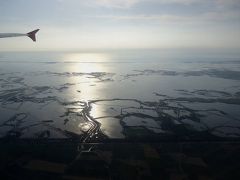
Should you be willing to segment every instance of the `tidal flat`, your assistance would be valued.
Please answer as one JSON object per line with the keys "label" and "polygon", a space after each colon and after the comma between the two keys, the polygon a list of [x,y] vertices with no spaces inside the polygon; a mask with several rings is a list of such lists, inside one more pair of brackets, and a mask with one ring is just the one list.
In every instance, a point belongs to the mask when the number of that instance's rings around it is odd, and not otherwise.
{"label": "tidal flat", "polygon": [[200,140],[205,141],[212,140],[240,139],[240,58],[231,58],[209,59],[205,58],[198,60],[191,58],[176,57],[172,58],[159,56],[150,57],[148,53],[123,54],[102,52],[94,53],[87,53],[88,56],[84,56],[84,52],[78,53],[71,52],[61,53],[38,52],[30,53],[18,52],[14,53],[0,53],[0,137],[8,139],[65,139],[69,138],[84,142],[96,142],[116,140],[137,141],[185,140],[189,141]]}

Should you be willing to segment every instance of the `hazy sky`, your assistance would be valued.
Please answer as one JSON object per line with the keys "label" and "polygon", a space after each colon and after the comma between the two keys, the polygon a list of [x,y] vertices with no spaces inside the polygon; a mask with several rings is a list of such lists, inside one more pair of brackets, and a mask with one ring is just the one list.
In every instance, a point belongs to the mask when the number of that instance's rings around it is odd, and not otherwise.
{"label": "hazy sky", "polygon": [[0,32],[27,32],[37,28],[41,29],[38,35],[37,43],[30,42],[31,40],[23,37],[0,39],[0,50],[43,50],[66,49],[101,48],[186,48],[190,47],[203,48],[240,48],[240,0],[40,0],[0,0]]}

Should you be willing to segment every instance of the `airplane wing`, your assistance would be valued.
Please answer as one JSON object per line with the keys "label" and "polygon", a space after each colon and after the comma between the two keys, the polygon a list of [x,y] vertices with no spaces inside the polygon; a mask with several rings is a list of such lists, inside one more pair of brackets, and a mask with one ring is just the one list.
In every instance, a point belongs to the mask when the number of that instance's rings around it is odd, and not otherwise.
{"label": "airplane wing", "polygon": [[24,36],[28,36],[30,38],[35,42],[36,40],[36,33],[40,30],[38,29],[35,30],[25,34],[17,33],[0,33],[0,38],[16,37]]}

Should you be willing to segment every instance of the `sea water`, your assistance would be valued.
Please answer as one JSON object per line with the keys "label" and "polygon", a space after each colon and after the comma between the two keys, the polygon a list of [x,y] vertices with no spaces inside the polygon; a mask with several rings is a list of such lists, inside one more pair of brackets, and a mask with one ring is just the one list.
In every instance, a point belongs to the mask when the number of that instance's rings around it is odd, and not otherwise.
{"label": "sea water", "polygon": [[240,132],[240,55],[236,53],[224,53],[216,51],[182,50],[144,50],[91,50],[48,52],[0,52],[0,137],[29,138],[78,138],[85,141],[91,141],[91,139],[104,138],[116,139],[133,138],[144,139],[152,137],[159,138],[172,136],[187,139],[215,137],[239,138]]}

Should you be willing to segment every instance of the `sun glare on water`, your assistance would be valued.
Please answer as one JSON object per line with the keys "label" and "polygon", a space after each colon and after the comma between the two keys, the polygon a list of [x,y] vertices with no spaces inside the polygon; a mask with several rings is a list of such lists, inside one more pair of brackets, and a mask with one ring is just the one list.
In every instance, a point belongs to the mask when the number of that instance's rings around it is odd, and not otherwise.
{"label": "sun glare on water", "polygon": [[[80,75],[69,77],[69,84],[74,84],[76,85],[68,90],[70,90],[68,93],[72,100],[77,101],[87,101],[95,99],[99,99],[105,94],[104,90],[108,84],[102,83],[96,74],[100,73],[104,73],[109,71],[103,63],[111,61],[110,55],[102,53],[65,53],[62,59],[65,64],[63,72],[69,72],[70,74],[79,73]],[[84,131],[87,131],[91,126],[91,124],[85,123],[80,123],[76,129],[80,128]],[[97,114],[101,114],[102,110],[98,108],[93,108],[90,113],[95,115]]]}
{"label": "sun glare on water", "polygon": [[101,63],[108,62],[110,61],[110,57],[108,54],[102,53],[68,53],[63,56],[63,61],[66,63],[77,63],[73,66],[71,66],[71,71],[74,72],[92,73],[93,72],[104,72],[105,70],[101,64]]}
{"label": "sun glare on water", "polygon": [[68,62],[68,61],[73,62],[84,62],[88,63],[101,62],[108,62],[110,59],[109,55],[105,53],[67,53],[66,55],[65,53],[64,60]]}

